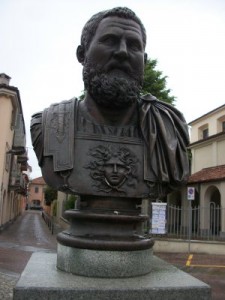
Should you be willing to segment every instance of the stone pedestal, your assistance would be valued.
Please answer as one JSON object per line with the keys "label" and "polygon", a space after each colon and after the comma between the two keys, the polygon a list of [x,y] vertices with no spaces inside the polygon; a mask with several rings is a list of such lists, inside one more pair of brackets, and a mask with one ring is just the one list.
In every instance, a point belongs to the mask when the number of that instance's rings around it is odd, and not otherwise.
{"label": "stone pedestal", "polygon": [[65,246],[58,244],[57,261],[57,266],[60,270],[79,275],[90,277],[113,278],[132,277],[137,276],[144,275],[150,272],[152,268],[152,249],[141,250],[135,251],[116,251],[94,250],[74,248]]}
{"label": "stone pedestal", "polygon": [[160,300],[164,299],[169,300],[179,299],[186,300],[207,300],[211,299],[211,294],[210,287],[206,284],[172,266],[156,257],[152,256],[151,263],[151,272],[145,275],[128,278],[97,278],[80,276],[57,270],[56,265],[57,255],[49,253],[35,253],[32,256],[14,290],[14,300],[68,300],[76,299],[77,300],[106,300],[110,299],[127,300]]}

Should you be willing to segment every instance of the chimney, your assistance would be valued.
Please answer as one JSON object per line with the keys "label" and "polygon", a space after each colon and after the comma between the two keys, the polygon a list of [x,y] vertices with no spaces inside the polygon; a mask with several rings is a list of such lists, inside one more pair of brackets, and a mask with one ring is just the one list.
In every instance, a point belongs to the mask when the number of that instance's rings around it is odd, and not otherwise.
{"label": "chimney", "polygon": [[0,84],[2,84],[9,85],[9,84],[11,77],[10,77],[4,73],[0,73]]}

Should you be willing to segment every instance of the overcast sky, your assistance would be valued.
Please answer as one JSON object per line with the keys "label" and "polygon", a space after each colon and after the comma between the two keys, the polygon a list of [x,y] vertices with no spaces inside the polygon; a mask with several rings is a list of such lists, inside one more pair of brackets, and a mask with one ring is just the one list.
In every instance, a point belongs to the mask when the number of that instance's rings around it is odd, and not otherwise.
{"label": "overcast sky", "polygon": [[146,51],[149,57],[158,60],[157,69],[162,71],[164,75],[168,76],[167,86],[177,98],[176,107],[183,112],[188,123],[193,120],[225,103],[225,0],[104,0],[0,0],[0,73],[5,73],[12,78],[10,84],[17,87],[20,91],[27,133],[27,145],[29,152],[29,164],[34,168],[30,177],[34,178],[41,175],[30,141],[29,130],[30,119],[32,114],[47,107],[52,103],[72,98],[80,95],[83,89],[82,74],[82,69],[75,56],[76,48],[79,43],[81,31],[86,21],[96,12],[118,6],[126,6],[134,10],[141,19],[147,30],[147,44]]}

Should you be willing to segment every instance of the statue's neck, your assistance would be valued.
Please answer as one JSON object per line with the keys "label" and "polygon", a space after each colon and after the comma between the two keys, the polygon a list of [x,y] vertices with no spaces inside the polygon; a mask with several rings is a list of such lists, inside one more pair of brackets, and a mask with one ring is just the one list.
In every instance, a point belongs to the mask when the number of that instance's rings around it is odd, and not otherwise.
{"label": "statue's neck", "polygon": [[111,126],[124,126],[128,125],[133,124],[138,121],[137,120],[137,103],[135,103],[131,106],[127,108],[122,109],[116,108],[115,109],[102,107],[102,106],[97,104],[90,95],[87,95],[84,101],[81,101],[81,107],[86,110],[91,117],[92,119],[101,124],[103,124]]}

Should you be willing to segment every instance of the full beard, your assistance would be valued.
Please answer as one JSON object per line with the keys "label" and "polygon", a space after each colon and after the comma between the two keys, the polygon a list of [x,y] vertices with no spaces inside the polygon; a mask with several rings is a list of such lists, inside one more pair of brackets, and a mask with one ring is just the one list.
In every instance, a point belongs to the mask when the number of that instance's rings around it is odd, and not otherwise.
{"label": "full beard", "polygon": [[98,69],[98,67],[91,67],[87,64],[84,66],[83,77],[85,88],[89,93],[96,103],[100,105],[105,108],[114,109],[121,109],[129,107],[136,102],[140,95],[141,86],[140,77],[138,74],[129,74],[121,70],[112,70],[111,72],[105,73]]}

